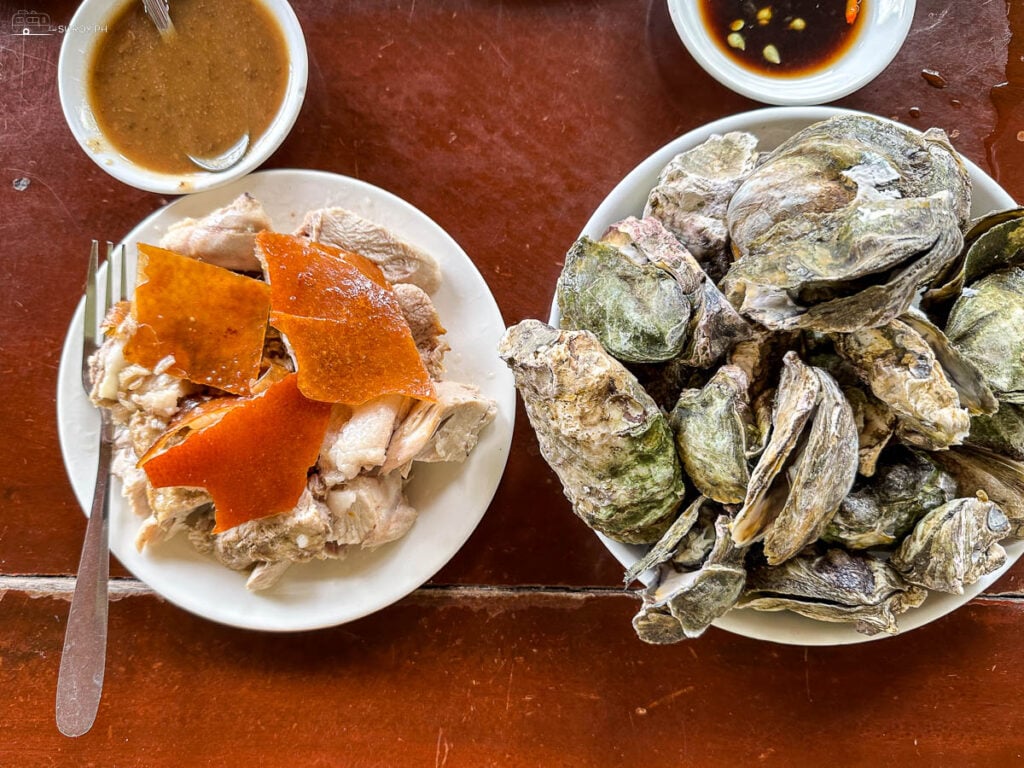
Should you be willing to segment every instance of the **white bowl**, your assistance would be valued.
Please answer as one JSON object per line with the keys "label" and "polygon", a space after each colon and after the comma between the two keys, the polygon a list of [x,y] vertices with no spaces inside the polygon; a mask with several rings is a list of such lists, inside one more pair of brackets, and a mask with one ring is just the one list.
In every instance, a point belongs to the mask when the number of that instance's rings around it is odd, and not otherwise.
{"label": "white bowl", "polygon": [[[759,138],[758,149],[770,150],[795,133],[813,123],[841,114],[858,114],[852,111],[833,107],[778,107],[762,109],[730,116],[695,129],[660,148],[629,173],[608,195],[588,221],[581,234],[596,239],[602,237],[610,225],[629,216],[641,216],[650,190],[656,184],[659,173],[676,154],[693,148],[715,134],[724,134],[731,131],[748,131]],[[713,626],[747,637],[787,644],[811,646],[851,644],[892,637],[885,633],[869,636],[858,633],[848,624],[831,624],[810,619],[788,611],[773,613],[735,608],[713,622]],[[1003,567],[966,587],[963,596],[931,592],[923,604],[897,617],[901,634],[934,621],[960,607],[989,587],[1024,553],[1024,541],[1016,540],[1004,544],[1008,559]],[[1012,197],[974,163],[964,158],[972,183],[971,218],[1016,205]],[[649,547],[619,543],[597,534],[610,553],[627,569],[647,552]],[[558,327],[561,320],[556,298],[551,305],[550,325]],[[638,577],[648,586],[658,574],[652,569]]]}
{"label": "white bowl", "polygon": [[825,103],[845,96],[864,86],[885,69],[899,50],[909,31],[915,10],[915,0],[864,0],[861,11],[864,15],[855,39],[837,60],[825,68],[806,75],[773,77],[753,72],[734,62],[709,35],[696,0],[668,0],[670,14],[677,31],[688,51],[707,73],[737,93],[762,102],[779,105],[808,105]]}
{"label": "white bowl", "polygon": [[277,114],[264,134],[252,143],[242,160],[227,170],[214,173],[197,168],[194,172],[177,174],[157,172],[139,165],[120,154],[98,129],[88,98],[88,71],[95,47],[102,39],[105,29],[126,3],[112,3],[107,0],[85,0],[68,25],[60,53],[58,68],[59,99],[68,125],[82,149],[105,171],[126,184],[148,191],[165,194],[185,194],[209,189],[226,184],[251,172],[267,159],[282,143],[296,120],[306,92],[308,61],[305,40],[297,18],[287,0],[259,0],[277,22],[283,33],[289,61],[289,73],[284,98]]}

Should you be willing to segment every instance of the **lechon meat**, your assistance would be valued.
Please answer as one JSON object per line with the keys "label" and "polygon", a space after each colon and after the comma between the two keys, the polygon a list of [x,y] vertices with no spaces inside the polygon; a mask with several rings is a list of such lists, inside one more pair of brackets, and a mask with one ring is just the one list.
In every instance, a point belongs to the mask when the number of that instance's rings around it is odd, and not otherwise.
{"label": "lechon meat", "polygon": [[255,236],[259,231],[272,230],[272,222],[260,202],[245,192],[227,206],[216,210],[201,219],[185,218],[171,225],[160,242],[160,247],[234,271],[258,272],[262,269],[254,253]]}
{"label": "lechon meat", "polygon": [[409,505],[403,493],[403,481],[398,472],[386,475],[358,476],[342,487],[333,489],[328,493],[327,504],[331,514],[332,525],[331,540],[343,545],[359,545],[365,548],[373,548],[397,539],[404,535],[411,527],[417,516],[416,510]]}
{"label": "lechon meat", "polygon": [[478,441],[480,431],[495,418],[497,410],[495,402],[482,396],[476,387],[451,381],[440,381],[435,384],[437,402],[417,401],[393,434],[382,469],[384,473],[401,468],[405,473],[409,463],[415,460],[428,462],[463,461]]}
{"label": "lechon meat", "polygon": [[355,407],[348,419],[339,425],[332,419],[321,448],[318,468],[325,484],[332,486],[346,482],[364,470],[379,466],[384,462],[388,445],[397,420],[401,416],[408,399],[400,395],[384,395]]}
{"label": "lechon meat", "polygon": [[411,330],[413,338],[422,361],[432,379],[439,379],[444,370],[443,359],[450,347],[442,337],[447,332],[440,322],[437,311],[428,294],[422,289],[412,283],[399,283],[392,287],[400,305],[402,313]]}
{"label": "lechon meat", "polygon": [[294,234],[362,255],[377,265],[391,284],[410,283],[418,286],[429,294],[435,292],[441,285],[441,271],[436,259],[430,254],[401,240],[385,228],[350,211],[338,207],[315,210],[307,213],[301,226]]}
{"label": "lechon meat", "polygon": [[325,558],[324,545],[331,531],[331,515],[326,503],[317,499],[307,487],[302,494],[293,510],[279,514],[246,522],[219,534],[212,534],[212,552],[224,565],[237,570],[243,570],[257,563],[282,561],[299,562]]}

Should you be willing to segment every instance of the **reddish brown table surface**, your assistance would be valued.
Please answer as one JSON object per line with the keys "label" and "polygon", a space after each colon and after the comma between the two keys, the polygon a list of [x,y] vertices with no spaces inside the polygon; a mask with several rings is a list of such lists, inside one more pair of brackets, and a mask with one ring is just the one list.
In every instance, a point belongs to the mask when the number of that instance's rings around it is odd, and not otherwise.
{"label": "reddish brown table surface", "polygon": [[[117,239],[167,199],[121,185],[95,166],[71,139],[58,103],[56,67],[61,37],[13,36],[8,23],[20,5],[0,1],[0,719],[0,766],[338,765],[353,766],[816,765],[1007,765],[1024,760],[1020,659],[1024,654],[1024,566],[1019,565],[984,595],[950,616],[906,635],[851,647],[805,649],[749,640],[713,628],[698,640],[662,649],[639,643],[629,626],[637,595],[621,590],[621,569],[570,511],[520,409],[509,466],[488,513],[463,550],[420,591],[369,618],[315,633],[271,635],[228,628],[191,616],[153,596],[115,563],[106,687],[94,730],[75,741],[57,733],[52,708],[70,592],[85,523],[64,473],[56,431],[55,382],[62,341],[79,293],[89,239]],[[487,279],[507,322],[546,315],[564,252],[603,197],[638,162],[675,136],[711,120],[759,106],[719,86],[688,57],[671,25],[664,0],[321,2],[295,2],[309,48],[309,91],[294,130],[265,166],[322,169],[361,178],[393,191],[433,217],[461,244]],[[880,78],[838,103],[925,127],[944,127],[962,152],[996,177],[1015,198],[1024,200],[1024,4],[1016,0],[920,0],[907,45]],[[56,24],[68,23],[74,3],[42,3]],[[924,69],[938,70],[949,84],[940,90],[921,77]]]}

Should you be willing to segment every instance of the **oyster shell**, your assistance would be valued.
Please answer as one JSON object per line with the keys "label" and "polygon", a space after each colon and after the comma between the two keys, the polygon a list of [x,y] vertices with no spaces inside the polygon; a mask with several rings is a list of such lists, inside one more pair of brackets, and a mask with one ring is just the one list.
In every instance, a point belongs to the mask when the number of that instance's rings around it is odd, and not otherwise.
{"label": "oyster shell", "polygon": [[810,364],[823,368],[836,379],[853,412],[855,424],[858,431],[858,473],[866,477],[874,475],[879,457],[894,435],[898,424],[898,418],[889,406],[873,395],[869,389],[865,389],[856,367],[835,353],[834,347],[829,351],[817,351],[809,359]]}
{"label": "oyster shell", "polygon": [[856,474],[858,437],[852,411],[834,379],[824,370],[804,365],[793,351],[786,354],[773,413],[773,430],[769,441],[752,473],[744,503],[732,526],[732,538],[741,547],[763,537],[765,555],[770,565],[776,565],[794,556],[806,545],[820,537],[852,485]]}
{"label": "oyster shell", "polygon": [[[698,569],[708,556],[714,547],[717,538],[716,527],[716,521],[722,513],[722,508],[709,501],[702,504],[696,521],[674,549],[671,559],[672,564],[676,567],[686,570]],[[735,515],[734,508],[730,514]]]}
{"label": "oyster shell", "polygon": [[609,353],[624,362],[641,363],[662,362],[676,358],[685,365],[703,367],[713,364],[736,340],[749,336],[749,328],[686,250],[655,218],[642,220],[631,217],[612,226],[599,243],[582,236],[569,251],[555,291],[564,327],[594,332]]}
{"label": "oyster shell", "polygon": [[858,387],[844,386],[842,390],[853,411],[858,433],[858,473],[866,477],[871,477],[876,473],[877,465],[880,456],[895,432],[898,420],[891,408],[870,393]]}
{"label": "oyster shell", "polygon": [[980,491],[1000,506],[1011,525],[1010,535],[1017,538],[1024,538],[1024,464],[977,446],[965,446],[931,454],[931,458],[954,477],[961,495],[975,494]]}
{"label": "oyster shell", "polygon": [[886,462],[874,477],[856,482],[822,536],[824,541],[856,549],[891,546],[905,536],[919,519],[933,509],[953,499],[957,491],[956,483],[952,476],[941,469],[924,453],[900,448],[886,452]]}
{"label": "oyster shell", "polygon": [[1003,402],[995,414],[989,416],[981,415],[972,418],[969,436],[966,443],[989,449],[1017,461],[1024,461],[1024,406]]}
{"label": "oyster shell", "polygon": [[960,403],[959,395],[940,366],[932,349],[921,335],[904,321],[896,319],[880,327],[866,328],[847,334],[836,334],[834,340],[836,351],[852,364],[875,396],[888,405],[900,419],[898,434],[905,441],[926,449],[937,450],[961,443],[970,430],[970,413]]}
{"label": "oyster shell", "polygon": [[985,575],[997,570],[1005,563],[1006,552],[998,542],[1009,534],[1010,524],[1002,510],[982,492],[977,497],[954,499],[932,510],[920,520],[890,559],[890,563],[908,582],[931,589],[956,594],[963,594],[964,586],[972,584]]}
{"label": "oyster shell", "polygon": [[799,328],[842,332],[883,324],[905,312],[918,289],[929,283],[955,259],[963,243],[961,230],[970,209],[970,181],[965,167],[942,131],[933,129],[923,135],[889,122],[862,115],[844,115],[807,127],[779,146],[742,183],[730,201],[726,221],[737,258],[721,284],[726,295],[741,312],[774,330]]}
{"label": "oyster shell", "polygon": [[801,363],[794,353],[787,353],[785,366],[775,398],[771,435],[755,468],[747,490],[745,502],[733,524],[732,537],[738,545],[747,545],[760,538],[777,513],[779,504],[785,501],[789,486],[780,483],[773,489],[773,482],[781,474],[814,411],[820,392],[820,381],[811,369]]}
{"label": "oyster shell", "polygon": [[[658,644],[676,642],[682,639],[699,637],[713,621],[732,608],[742,592],[746,579],[744,564],[744,552],[734,546],[728,531],[729,517],[721,514],[715,522],[716,540],[714,547],[699,570],[685,572],[663,571],[663,577],[657,585],[650,588],[643,594],[643,605],[633,621],[634,628],[642,641]],[[675,619],[675,626],[666,618]]]}
{"label": "oyster shell", "polygon": [[725,218],[729,201],[742,181],[753,171],[758,157],[756,136],[743,132],[731,132],[724,135],[713,135],[700,145],[673,158],[660,174],[656,185],[649,194],[643,216],[657,218],[687,247],[716,282],[724,276],[731,262]]}
{"label": "oyster shell", "polygon": [[682,289],[671,275],[633,251],[582,237],[570,249],[556,287],[556,297],[561,313],[561,323],[564,328],[590,331],[595,334],[607,351],[620,360],[631,362],[657,362],[673,358],[682,350],[689,328],[690,306]]}
{"label": "oyster shell", "polygon": [[922,603],[928,593],[921,587],[909,584],[884,560],[865,554],[853,554],[835,547],[822,554],[810,554],[791,559],[779,566],[762,566],[750,569],[745,590],[736,607],[765,611],[789,610],[814,619],[831,622],[853,622],[857,631],[869,635],[885,632],[893,635],[898,631],[897,616]]}
{"label": "oyster shell", "polygon": [[980,369],[1001,402],[1024,403],[1024,337],[1019,330],[1024,327],[1024,268],[1013,266],[987,275],[966,287],[951,309],[946,327],[946,333],[953,345],[958,349]]}
{"label": "oyster shell", "polygon": [[748,400],[748,379],[740,367],[727,365],[720,368],[704,388],[683,390],[669,417],[669,422],[675,432],[677,447],[685,472],[701,493],[721,503],[739,503],[743,501],[750,475],[747,461],[751,454],[750,446],[758,446],[761,440]]}
{"label": "oyster shell", "polygon": [[949,303],[957,298],[966,284],[970,284],[985,274],[1010,266],[1024,266],[1024,206],[990,213],[972,222],[965,236],[965,244],[959,256],[934,282],[935,286],[924,292],[921,304],[931,314],[942,314],[949,309]]}
{"label": "oyster shell", "polygon": [[693,257],[657,219],[629,217],[611,226],[602,241],[631,252],[639,253],[650,262],[673,276],[685,295],[690,308],[690,321],[685,344],[677,359],[681,364],[702,368],[709,367],[721,358],[734,344],[751,336],[751,328],[729,303]]}
{"label": "oyster shell", "polygon": [[624,582],[628,584],[635,580],[641,573],[671,560],[675,551],[679,544],[689,532],[697,520],[700,510],[707,500],[706,496],[699,496],[691,505],[679,515],[665,533],[649,550],[644,556],[633,564],[626,572],[624,576]]}
{"label": "oyster shell", "polygon": [[604,350],[595,335],[584,331],[559,331],[537,320],[526,320],[508,329],[499,344],[499,354],[509,366],[545,459],[558,475],[575,512],[591,527],[620,542],[650,543],[658,540],[670,525],[685,491],[672,433],[662,412],[627,370]]}
{"label": "oyster shell", "polygon": [[955,347],[945,333],[932,323],[928,317],[913,307],[905,314],[898,318],[919,334],[929,346],[946,377],[957,393],[960,404],[973,415],[995,413],[999,407],[999,402],[977,365]]}

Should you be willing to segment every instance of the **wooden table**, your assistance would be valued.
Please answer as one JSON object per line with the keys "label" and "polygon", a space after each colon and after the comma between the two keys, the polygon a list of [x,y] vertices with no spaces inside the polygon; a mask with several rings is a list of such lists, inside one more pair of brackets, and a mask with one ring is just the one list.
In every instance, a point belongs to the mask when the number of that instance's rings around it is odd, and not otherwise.
{"label": "wooden table", "polygon": [[[1007,765],[1024,755],[1020,661],[1024,648],[1024,566],[1019,565],[986,594],[950,616],[906,635],[851,647],[801,648],[748,640],[713,628],[700,639],[670,647],[648,647],[636,639],[629,623],[638,599],[621,588],[621,568],[571,512],[521,410],[505,477],[482,524],[459,554],[421,590],[369,618],[315,633],[270,635],[218,626],[161,601],[114,563],[106,685],[95,728],[75,741],[58,734],[52,709],[65,622],[85,523],[62,466],[55,419],[55,380],[61,345],[77,300],[90,238],[117,239],[168,200],[124,186],[105,174],[76,146],[61,116],[55,74],[61,36],[14,37],[7,25],[20,4],[0,1],[0,452],[0,765],[488,766],[709,765]],[[294,130],[266,167],[314,168],[355,176],[391,190],[432,216],[463,246],[488,281],[508,323],[546,315],[565,250],[611,187],[650,152],[693,126],[759,106],[720,87],[684,52],[661,0],[314,2],[295,2],[309,48],[309,92]],[[906,47],[879,78],[839,104],[950,132],[958,149],[996,177],[1015,198],[1024,200],[1024,1],[921,0]],[[75,3],[45,3],[55,25],[68,23]],[[926,68],[941,73],[949,85],[937,89],[921,75]]]}

